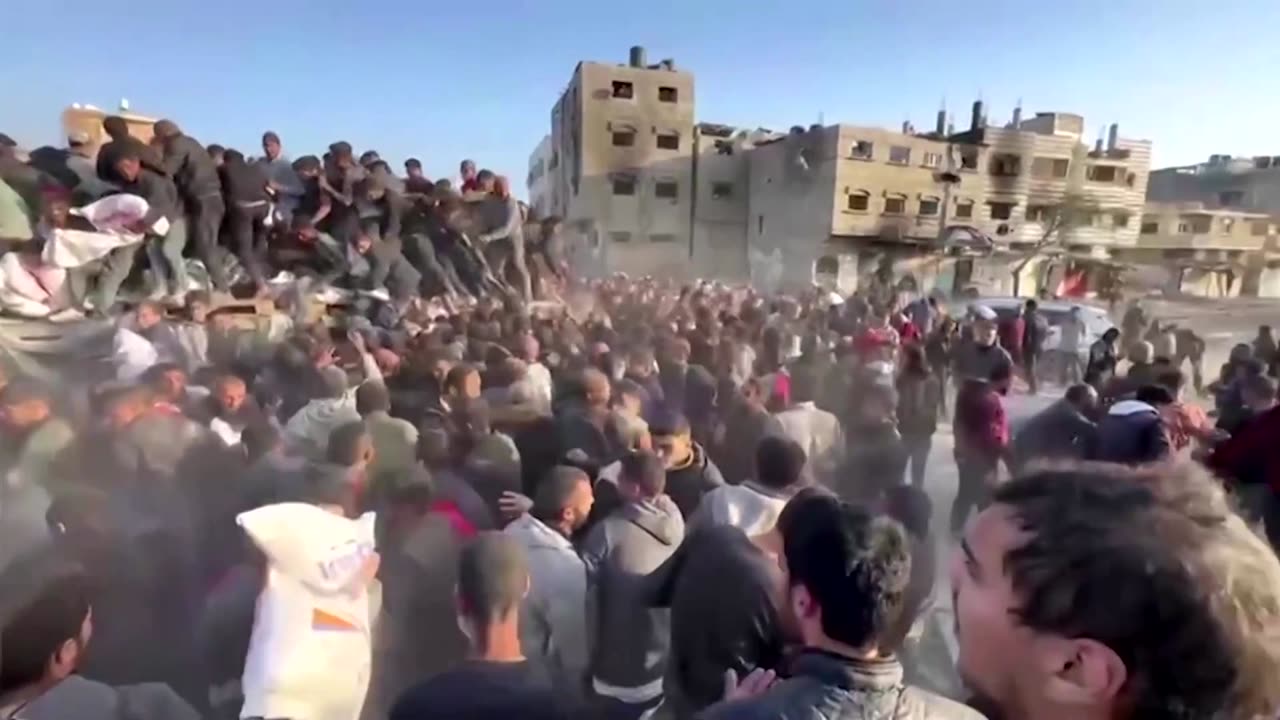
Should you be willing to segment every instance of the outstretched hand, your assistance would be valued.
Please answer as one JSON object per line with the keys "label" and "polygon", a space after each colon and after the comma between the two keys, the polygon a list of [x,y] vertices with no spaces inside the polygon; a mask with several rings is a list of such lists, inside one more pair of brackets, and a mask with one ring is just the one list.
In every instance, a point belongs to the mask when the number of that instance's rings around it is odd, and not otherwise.
{"label": "outstretched hand", "polygon": [[732,669],[726,669],[724,676],[724,688],[723,701],[732,701],[757,697],[767,691],[777,680],[777,674],[772,670],[757,667],[739,682],[736,672]]}

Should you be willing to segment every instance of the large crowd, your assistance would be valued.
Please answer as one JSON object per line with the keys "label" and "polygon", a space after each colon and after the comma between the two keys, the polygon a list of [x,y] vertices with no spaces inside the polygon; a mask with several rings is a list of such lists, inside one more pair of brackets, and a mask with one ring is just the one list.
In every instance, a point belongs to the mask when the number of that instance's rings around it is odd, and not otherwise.
{"label": "large crowd", "polygon": [[[554,219],[530,219],[501,179],[464,161],[460,182],[426,180],[414,159],[400,179],[378,155],[335,142],[324,158],[285,159],[277,135],[265,133],[261,160],[195,141],[164,120],[148,146],[107,120],[111,141],[90,158],[71,147],[22,155],[0,142],[1,198],[27,218],[3,217],[8,249],[36,268],[41,238],[79,206],[117,191],[141,196],[155,215],[138,221],[154,287],[121,309],[116,293],[134,269],[138,246],[123,247],[83,270],[73,308],[114,318],[117,350],[110,380],[69,372],[57,386],[11,371],[0,373],[0,715],[22,719],[332,718],[718,718],[1139,720],[1280,718],[1280,563],[1266,537],[1280,540],[1280,417],[1274,376],[1280,359],[1269,329],[1233,350],[1218,379],[1203,385],[1204,340],[1129,308],[1119,326],[1093,339],[1077,311],[1057,322],[1054,369],[1046,369],[1048,321],[1033,299],[1013,313],[933,296],[909,296],[873,278],[851,297],[815,289],[767,299],[744,287],[617,276],[589,282],[570,273]],[[282,685],[287,670],[254,663],[270,613],[263,598],[277,571],[243,529],[250,512],[288,503],[354,519],[374,511],[376,553],[362,558],[356,591],[376,598],[370,617],[341,619],[356,649],[324,670],[332,687]],[[922,688],[940,576],[948,579],[963,694],[946,697]],[[279,271],[349,290],[358,301],[310,320],[272,287]],[[932,443],[950,422],[957,489],[947,528],[932,527],[940,476]],[[1008,394],[1060,383],[1063,397],[1012,431]],[[239,327],[225,304],[231,292],[275,301],[269,329]],[[209,272],[210,292],[190,291],[182,257],[189,241]],[[353,713],[335,714],[317,698],[344,693]],[[335,620],[317,613],[305,633],[332,632]]]}

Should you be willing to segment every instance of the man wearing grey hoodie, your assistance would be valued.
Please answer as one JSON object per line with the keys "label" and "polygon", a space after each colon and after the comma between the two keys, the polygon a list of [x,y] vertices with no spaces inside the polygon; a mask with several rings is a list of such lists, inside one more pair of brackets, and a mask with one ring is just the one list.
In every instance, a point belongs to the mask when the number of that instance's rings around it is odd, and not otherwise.
{"label": "man wearing grey hoodie", "polygon": [[670,609],[648,607],[643,580],[671,556],[684,537],[684,522],[679,509],[665,493],[666,473],[663,459],[646,450],[624,456],[617,486],[624,504],[593,528],[583,543],[582,556],[588,572],[589,604],[588,632],[592,635],[591,679],[600,717],[634,720],[661,702],[670,637]]}

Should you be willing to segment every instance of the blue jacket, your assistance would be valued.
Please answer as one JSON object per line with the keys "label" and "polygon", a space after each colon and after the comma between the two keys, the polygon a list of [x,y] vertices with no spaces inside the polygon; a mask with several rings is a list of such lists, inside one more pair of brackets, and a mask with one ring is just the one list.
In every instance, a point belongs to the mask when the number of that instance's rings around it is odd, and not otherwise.
{"label": "blue jacket", "polygon": [[1170,444],[1159,414],[1154,406],[1135,400],[1126,400],[1114,404],[1098,426],[1096,453],[1094,459],[1107,462],[1135,465],[1156,461],[1167,457],[1171,451]]}

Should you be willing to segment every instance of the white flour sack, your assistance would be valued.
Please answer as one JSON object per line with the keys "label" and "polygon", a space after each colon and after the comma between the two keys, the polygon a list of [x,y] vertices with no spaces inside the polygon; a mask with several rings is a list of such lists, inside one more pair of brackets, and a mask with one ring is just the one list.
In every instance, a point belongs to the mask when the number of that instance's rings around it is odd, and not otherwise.
{"label": "white flour sack", "polygon": [[361,712],[370,676],[372,618],[376,610],[371,599],[368,568],[375,561],[373,512],[353,521],[304,503],[284,503],[261,507],[238,515],[237,521],[268,559],[267,583],[259,598],[242,683],[245,699],[240,716],[305,720],[356,720]]}

